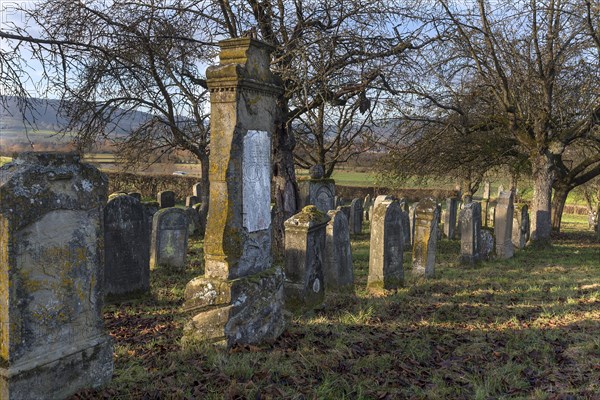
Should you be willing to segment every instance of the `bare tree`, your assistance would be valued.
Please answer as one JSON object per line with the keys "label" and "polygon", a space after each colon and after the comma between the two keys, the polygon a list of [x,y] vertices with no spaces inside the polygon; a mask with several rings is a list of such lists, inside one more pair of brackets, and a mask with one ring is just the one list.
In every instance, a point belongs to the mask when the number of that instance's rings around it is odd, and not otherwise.
{"label": "bare tree", "polygon": [[551,203],[552,187],[557,178],[557,171],[566,148],[593,134],[596,121],[595,115],[598,105],[596,96],[579,96],[583,93],[598,93],[598,78],[591,68],[592,59],[586,55],[591,45],[581,17],[584,13],[581,3],[567,1],[495,2],[493,8],[483,0],[478,0],[475,7],[453,6],[445,0],[438,0],[444,16],[442,24],[447,22],[454,27],[455,34],[446,43],[455,58],[469,61],[467,67],[486,85],[495,99],[500,117],[505,123],[505,129],[527,153],[532,170],[534,189],[532,204],[532,240],[543,243],[549,240],[551,228]]}

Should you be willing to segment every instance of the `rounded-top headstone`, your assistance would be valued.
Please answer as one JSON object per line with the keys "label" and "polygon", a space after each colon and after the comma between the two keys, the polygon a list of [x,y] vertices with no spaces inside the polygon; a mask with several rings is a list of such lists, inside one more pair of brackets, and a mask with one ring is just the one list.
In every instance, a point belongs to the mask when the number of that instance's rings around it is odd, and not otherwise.
{"label": "rounded-top headstone", "polygon": [[324,169],[323,165],[319,164],[312,166],[309,170],[309,174],[311,179],[323,179],[324,175]]}

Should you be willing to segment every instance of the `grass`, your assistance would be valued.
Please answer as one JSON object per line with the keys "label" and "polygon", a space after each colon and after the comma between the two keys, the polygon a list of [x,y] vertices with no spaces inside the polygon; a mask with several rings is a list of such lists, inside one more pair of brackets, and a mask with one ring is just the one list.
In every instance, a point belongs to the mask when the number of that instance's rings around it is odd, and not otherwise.
{"label": "grass", "polygon": [[285,333],[273,344],[261,346],[240,346],[227,351],[207,345],[184,351],[179,346],[183,325],[190,316],[181,312],[183,289],[190,279],[203,272],[202,242],[196,238],[191,244],[188,266],[184,272],[152,271],[152,291],[141,298],[107,305],[104,312],[105,322],[115,342],[115,374],[110,386],[97,391],[88,390],[75,395],[74,399],[112,398],[117,399],[258,399],[399,399],[403,398],[432,399],[518,399],[600,398],[600,245],[579,218],[567,218],[563,227],[565,232],[555,238],[553,247],[541,250],[527,248],[509,260],[497,260],[466,268],[457,263],[459,243],[443,240],[439,244],[435,278],[427,280],[410,276],[410,253],[405,253],[406,284],[401,290],[385,295],[370,295],[365,289],[368,270],[368,232],[353,237],[352,245],[357,295],[329,293],[323,308],[313,313],[289,319]]}

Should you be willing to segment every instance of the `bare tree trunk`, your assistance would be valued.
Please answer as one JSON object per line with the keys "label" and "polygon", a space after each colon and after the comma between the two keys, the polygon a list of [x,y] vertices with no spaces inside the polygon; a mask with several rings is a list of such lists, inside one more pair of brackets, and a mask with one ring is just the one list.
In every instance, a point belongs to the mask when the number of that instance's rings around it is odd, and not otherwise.
{"label": "bare tree trunk", "polygon": [[563,186],[556,188],[555,186],[554,194],[552,200],[552,230],[556,232],[560,232],[561,222],[562,216],[566,202],[567,197],[570,191],[569,187]]}
{"label": "bare tree trunk", "polygon": [[273,192],[275,200],[275,210],[272,223],[272,240],[273,254],[277,257],[281,257],[284,252],[284,222],[298,211],[298,189],[296,181],[293,153],[295,142],[292,131],[284,122],[280,121],[276,127],[273,143]]}
{"label": "bare tree trunk", "polygon": [[532,211],[531,220],[531,231],[530,242],[538,244],[549,244],[551,231],[551,205],[552,187],[554,179],[554,174],[551,161],[548,156],[544,154],[539,154],[533,161],[533,166],[534,192],[531,207]]}

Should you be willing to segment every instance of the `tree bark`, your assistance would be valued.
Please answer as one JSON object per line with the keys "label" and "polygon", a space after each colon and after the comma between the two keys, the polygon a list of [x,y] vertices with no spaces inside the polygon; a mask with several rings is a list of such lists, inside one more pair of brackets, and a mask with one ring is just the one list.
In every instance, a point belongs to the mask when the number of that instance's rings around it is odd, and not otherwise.
{"label": "tree bark", "polygon": [[568,195],[571,189],[566,186],[555,187],[554,194],[552,200],[552,230],[556,232],[560,232],[562,216]]}
{"label": "tree bark", "polygon": [[531,217],[531,231],[530,242],[537,244],[544,245],[550,243],[551,226],[551,206],[552,186],[555,178],[552,163],[549,155],[543,154],[539,154],[533,158],[533,170],[534,190],[531,208],[532,212]]}
{"label": "tree bark", "polygon": [[[295,140],[292,131],[283,118],[279,118],[276,127],[273,140],[273,191],[275,202],[275,209],[273,214],[272,227],[272,245],[274,257],[282,257],[285,249],[284,244],[285,233],[284,228],[284,222],[298,211],[298,189],[295,174],[295,167],[293,153],[295,145]],[[281,115],[285,115],[286,106],[284,103],[281,107]]]}

